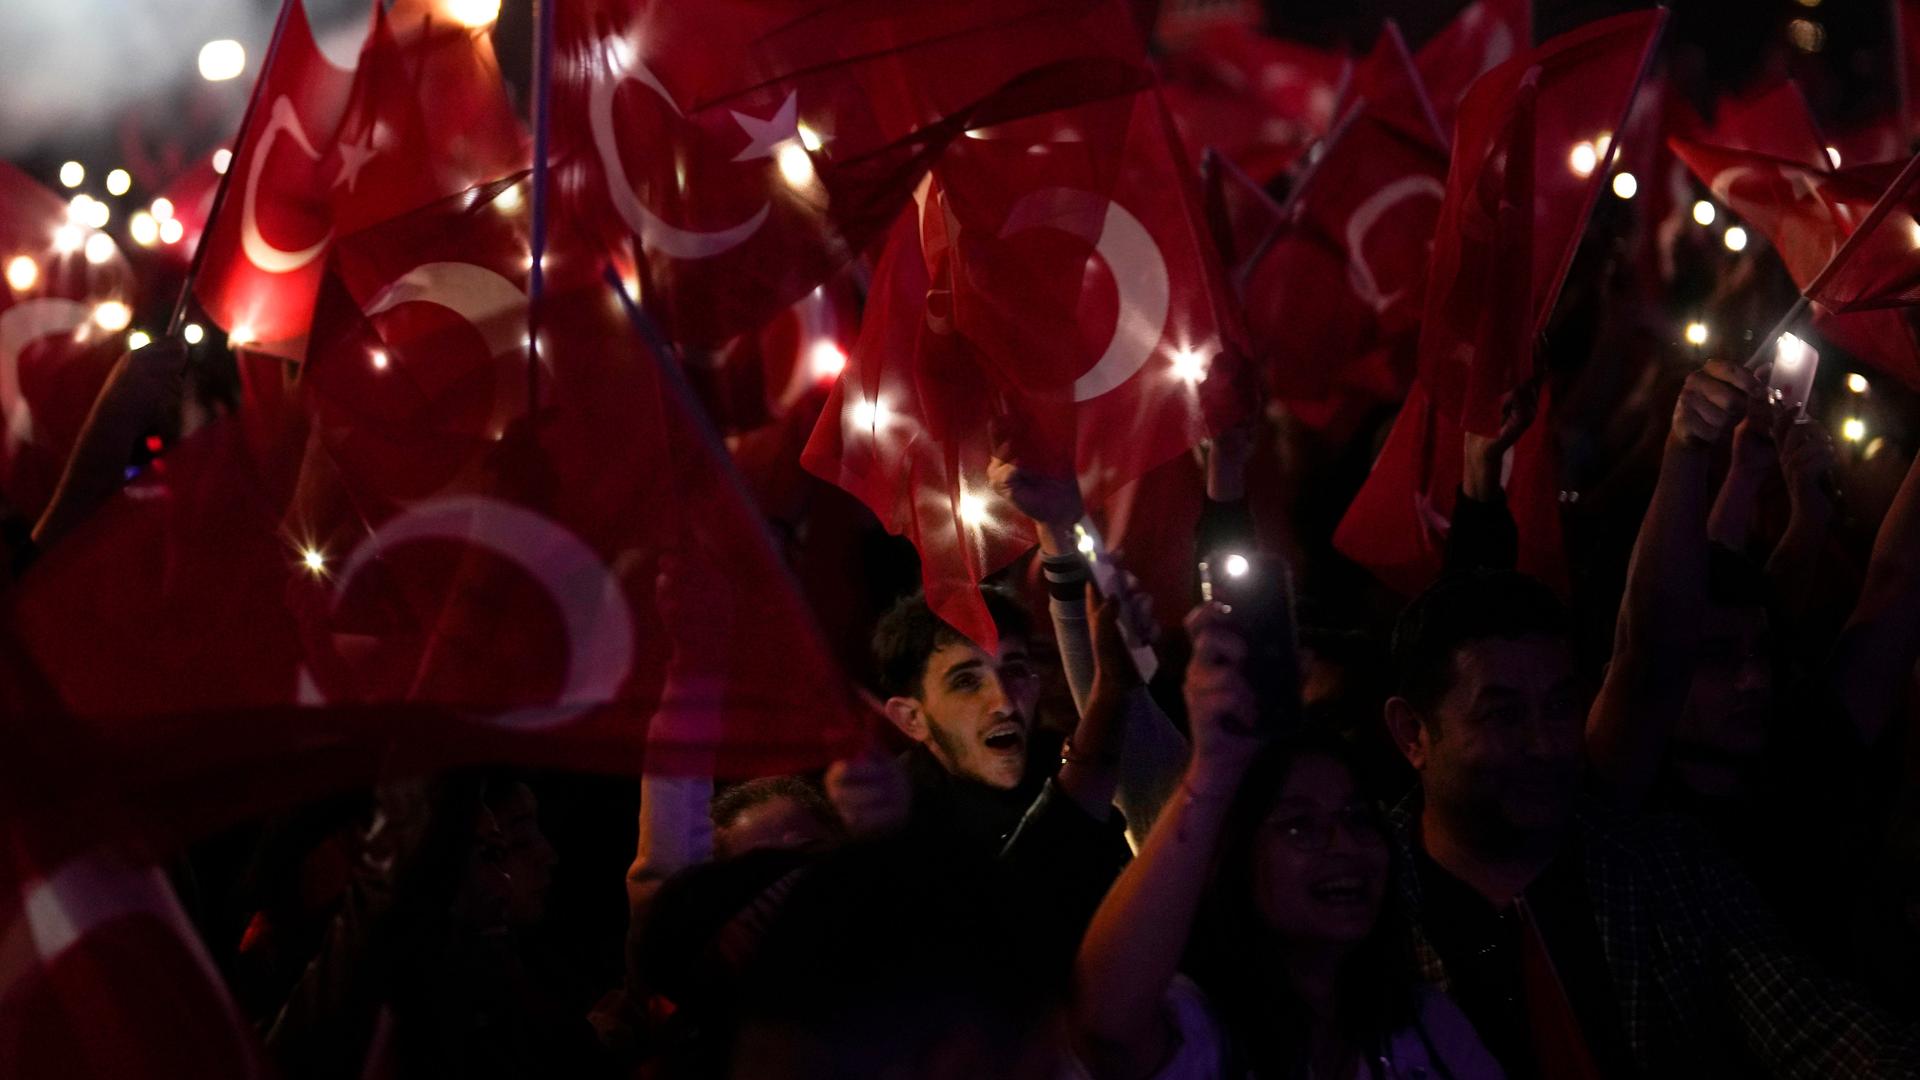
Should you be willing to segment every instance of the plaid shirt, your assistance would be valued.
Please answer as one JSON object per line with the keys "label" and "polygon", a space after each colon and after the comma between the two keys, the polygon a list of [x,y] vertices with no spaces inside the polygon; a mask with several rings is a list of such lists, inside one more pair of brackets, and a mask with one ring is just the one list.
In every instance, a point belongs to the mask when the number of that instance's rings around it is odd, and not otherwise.
{"label": "plaid shirt", "polygon": [[[1575,816],[1592,908],[1633,1055],[1643,1075],[1750,1076],[1754,1064],[1779,1077],[1920,1077],[1920,1027],[1892,1022],[1862,1002],[1852,985],[1822,975],[1797,953],[1750,883],[1687,819],[1650,816],[1626,817],[1589,802]],[[1414,954],[1424,977],[1447,989],[1445,965],[1424,932],[1421,886],[1413,868],[1421,797],[1418,788],[1389,815],[1395,844],[1405,872],[1399,874]]]}

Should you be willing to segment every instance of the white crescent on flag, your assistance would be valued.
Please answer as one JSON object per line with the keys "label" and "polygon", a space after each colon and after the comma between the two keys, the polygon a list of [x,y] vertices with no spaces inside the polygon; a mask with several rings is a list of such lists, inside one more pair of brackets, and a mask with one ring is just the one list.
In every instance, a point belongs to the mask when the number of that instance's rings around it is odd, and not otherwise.
{"label": "white crescent on flag", "polygon": [[363,311],[371,317],[408,302],[427,302],[443,307],[462,317],[480,333],[492,356],[498,357],[514,351],[525,343],[527,296],[518,286],[494,271],[469,262],[437,261],[417,266],[377,292]]}
{"label": "white crescent on flag", "polygon": [[22,301],[0,313],[0,418],[5,424],[7,445],[11,447],[30,440],[32,436],[31,410],[22,392],[19,374],[19,357],[31,342],[49,335],[70,333],[85,324],[91,311],[87,305],[64,298],[34,298]]}
{"label": "white crescent on flag", "polygon": [[622,82],[632,80],[651,88],[679,116],[683,115],[671,95],[628,43],[616,42],[605,49],[608,71],[593,78],[589,99],[589,121],[613,205],[646,250],[674,258],[691,260],[714,257],[741,245],[759,229],[770,216],[771,202],[765,203],[745,220],[723,230],[701,232],[674,227],[650,211],[637,197],[621,160],[613,110],[615,94]]}
{"label": "white crescent on flag", "polygon": [[325,250],[331,238],[331,229],[316,243],[296,251],[282,250],[266,240],[260,231],[257,214],[257,193],[262,170],[268,161],[278,135],[285,130],[308,157],[318,162],[321,156],[307,135],[289,98],[283,94],[276,98],[272,106],[268,124],[262,132],[259,144],[250,159],[247,178],[243,190],[241,233],[243,251],[247,259],[260,270],[271,273],[289,273],[300,269],[317,259]]}
{"label": "white crescent on flag", "polygon": [[1445,187],[1431,176],[1412,175],[1402,177],[1382,187],[1358,206],[1349,218],[1345,232],[1349,283],[1357,297],[1371,306],[1376,313],[1382,312],[1401,299],[1406,290],[1401,289],[1389,294],[1382,293],[1365,254],[1365,242],[1374,227],[1387,212],[1400,202],[1426,195],[1439,202],[1445,199]]}
{"label": "white crescent on flag", "polygon": [[[1140,220],[1118,202],[1088,190],[1049,187],[1029,192],[1013,207],[1000,233],[1002,238],[1033,228],[1054,228],[1085,239],[1107,264],[1116,286],[1119,308],[1113,333],[1098,362],[1074,381],[1073,392],[1076,403],[1096,399],[1130,380],[1160,348],[1171,304],[1171,286],[1162,250]],[[1089,235],[1088,222],[1100,221],[1098,235]]]}

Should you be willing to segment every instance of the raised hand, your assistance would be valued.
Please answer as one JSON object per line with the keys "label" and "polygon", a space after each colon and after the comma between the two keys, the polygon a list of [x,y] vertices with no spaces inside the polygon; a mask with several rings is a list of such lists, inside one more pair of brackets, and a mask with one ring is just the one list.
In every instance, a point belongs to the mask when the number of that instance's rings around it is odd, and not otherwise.
{"label": "raised hand", "polygon": [[1688,377],[1675,404],[1670,437],[1691,448],[1707,448],[1720,444],[1749,413],[1765,415],[1764,385],[1756,375],[1740,366],[1724,360],[1713,360]]}

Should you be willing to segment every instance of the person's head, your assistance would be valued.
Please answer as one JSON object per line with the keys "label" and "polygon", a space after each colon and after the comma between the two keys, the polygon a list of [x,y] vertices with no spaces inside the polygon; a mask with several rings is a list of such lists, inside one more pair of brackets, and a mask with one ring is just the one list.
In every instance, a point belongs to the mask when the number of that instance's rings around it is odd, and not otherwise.
{"label": "person's head", "polygon": [[1397,746],[1420,777],[1425,803],[1466,845],[1490,856],[1551,843],[1569,820],[1576,801],[1584,726],[1584,696],[1574,668],[1564,609],[1549,588],[1529,577],[1512,571],[1490,571],[1445,578],[1408,605],[1396,625],[1392,645],[1396,690],[1386,707],[1387,726]]}
{"label": "person's head", "polygon": [[830,846],[842,839],[845,832],[832,806],[816,787],[797,777],[783,776],[751,780],[728,788],[714,798],[710,812],[715,830],[716,856],[724,859],[760,849],[810,850]]}
{"label": "person's head", "polygon": [[510,925],[523,926],[538,922],[543,913],[553,867],[559,858],[538,824],[538,803],[529,785],[515,780],[489,782],[483,800],[483,831],[492,848],[492,863],[504,879],[506,919]]}
{"label": "person's head", "polygon": [[1242,781],[1225,818],[1187,967],[1222,1007],[1236,1036],[1247,1040],[1249,1056],[1281,1071],[1307,1012],[1287,976],[1296,966],[1303,972],[1335,963],[1335,1023],[1353,1046],[1365,1046],[1409,1019],[1413,976],[1398,920],[1389,914],[1390,856],[1388,837],[1376,807],[1359,788],[1353,750],[1332,733],[1303,733],[1282,739],[1262,750]]}
{"label": "person's head", "polygon": [[1030,617],[1011,593],[989,586],[981,591],[1000,637],[997,650],[989,654],[934,614],[922,593],[902,600],[880,620],[873,642],[880,689],[889,719],[910,739],[926,748],[948,772],[1000,788],[1015,788],[1026,774],[1031,726],[1041,686],[1029,654]]}
{"label": "person's head", "polygon": [[1764,750],[1774,705],[1770,627],[1762,573],[1734,554],[1717,549],[1709,576],[1709,603],[1702,613],[1700,644],[1688,697],[1671,741],[1670,758],[1682,782],[1705,795],[1734,794],[1746,770]]}

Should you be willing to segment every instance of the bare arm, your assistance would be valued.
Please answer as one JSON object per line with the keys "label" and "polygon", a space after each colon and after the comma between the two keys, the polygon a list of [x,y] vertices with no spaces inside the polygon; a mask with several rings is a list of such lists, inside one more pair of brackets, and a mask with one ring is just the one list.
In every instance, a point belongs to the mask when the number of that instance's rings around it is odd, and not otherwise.
{"label": "bare arm", "polygon": [[1842,632],[1834,653],[1832,681],[1863,743],[1875,742],[1898,703],[1920,648],[1920,460],[1918,456],[1900,487],[1876,537],[1860,599]]}
{"label": "bare arm", "polygon": [[1817,583],[1821,580],[1822,556],[1837,509],[1826,478],[1831,475],[1835,457],[1830,433],[1815,420],[1789,426],[1779,442],[1782,448],[1782,465],[1791,505],[1790,519],[1766,566],[1767,577],[1785,610],[1794,616],[1806,615],[1813,604]]}
{"label": "bare arm", "polygon": [[1699,614],[1706,601],[1711,452],[1759,399],[1760,385],[1751,373],[1724,361],[1715,361],[1689,377],[1677,401],[1656,488],[1634,548],[1610,666],[1589,714],[1586,739],[1588,757],[1600,778],[1623,804],[1636,805],[1650,789],[1673,724],[1686,701],[1697,643]]}

